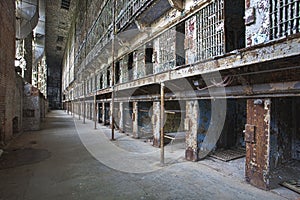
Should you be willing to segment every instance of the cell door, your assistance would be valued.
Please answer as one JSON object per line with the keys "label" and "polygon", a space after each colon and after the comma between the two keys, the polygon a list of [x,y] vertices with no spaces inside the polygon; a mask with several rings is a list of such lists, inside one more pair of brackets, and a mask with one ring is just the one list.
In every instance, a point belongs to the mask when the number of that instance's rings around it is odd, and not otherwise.
{"label": "cell door", "polygon": [[245,126],[246,157],[246,170],[245,174],[246,176],[246,180],[253,185],[262,189],[269,189],[269,149],[270,129],[270,125],[271,99],[248,99],[247,102],[247,123]]}

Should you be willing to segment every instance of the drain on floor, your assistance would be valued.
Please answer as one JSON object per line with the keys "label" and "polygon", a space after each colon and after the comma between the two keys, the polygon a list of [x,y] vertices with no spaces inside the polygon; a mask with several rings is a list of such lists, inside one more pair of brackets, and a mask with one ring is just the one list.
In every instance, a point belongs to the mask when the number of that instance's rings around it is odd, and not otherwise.
{"label": "drain on floor", "polygon": [[12,168],[25,165],[37,163],[42,161],[50,157],[51,153],[47,150],[43,149],[24,148],[22,149],[9,149],[5,150],[0,158],[0,170],[10,168]]}

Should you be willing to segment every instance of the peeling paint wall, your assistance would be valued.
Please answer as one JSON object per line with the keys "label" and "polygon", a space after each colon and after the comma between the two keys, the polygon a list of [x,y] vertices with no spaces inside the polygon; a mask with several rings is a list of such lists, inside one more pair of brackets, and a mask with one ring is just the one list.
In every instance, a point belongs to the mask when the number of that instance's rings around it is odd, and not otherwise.
{"label": "peeling paint wall", "polygon": [[198,159],[198,150],[199,152],[198,145],[198,130],[199,110],[199,105],[197,100],[186,101],[186,113],[185,126],[185,130],[187,130],[186,135],[186,151],[185,156],[187,160],[193,161],[197,161]]}
{"label": "peeling paint wall", "polygon": [[124,132],[124,118],[123,120],[124,116],[124,111],[123,102],[119,102],[119,109],[117,114],[119,118],[119,121],[117,122],[119,127],[120,132]]}
{"label": "peeling paint wall", "polygon": [[133,114],[132,119],[133,123],[132,136],[135,138],[139,138],[139,132],[138,121],[139,115],[138,108],[139,110],[138,106],[138,102],[133,102]]}
{"label": "peeling paint wall", "polygon": [[26,83],[24,87],[24,104],[23,111],[23,125],[24,131],[36,130],[40,130],[41,116],[41,102],[42,100],[40,96],[39,90],[34,87],[30,84]]}
{"label": "peeling paint wall", "polygon": [[185,21],[185,38],[184,45],[186,54],[186,64],[190,64],[196,62],[197,60],[197,45],[196,47],[197,34],[196,27],[197,29],[196,22],[196,16],[194,16]]}
{"label": "peeling paint wall", "polygon": [[263,43],[268,41],[270,33],[269,32],[270,23],[269,14],[269,0],[246,0],[245,20],[246,28],[246,45],[247,47]]}
{"label": "peeling paint wall", "polygon": [[161,124],[160,117],[161,111],[160,107],[160,102],[156,101],[153,101],[153,113],[152,118],[153,134],[153,146],[159,147],[160,145],[160,122]]}

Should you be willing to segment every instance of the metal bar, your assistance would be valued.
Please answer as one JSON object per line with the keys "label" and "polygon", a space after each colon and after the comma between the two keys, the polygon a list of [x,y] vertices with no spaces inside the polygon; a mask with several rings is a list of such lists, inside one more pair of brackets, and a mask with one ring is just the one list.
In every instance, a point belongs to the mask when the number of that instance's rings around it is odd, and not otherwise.
{"label": "metal bar", "polygon": [[97,129],[97,116],[96,118],[97,114],[97,103],[96,98],[96,94],[95,92],[94,99],[94,117],[93,115],[94,119],[94,129]]}
{"label": "metal bar", "polygon": [[83,91],[84,95],[83,102],[83,123],[85,124],[86,113],[86,109],[85,102],[86,95],[85,92],[86,94],[85,89],[86,91],[85,87],[86,83],[85,85],[86,81],[84,81],[84,86]]}
{"label": "metal bar", "polygon": [[116,0],[113,0],[113,28],[112,45],[112,92],[111,96],[112,100],[111,112],[112,116],[111,133],[111,140],[115,140],[114,135],[114,105],[115,93],[114,89],[115,81],[115,44],[116,26]]}
{"label": "metal bar", "polygon": [[164,83],[161,83],[161,104],[160,121],[160,146],[161,150],[160,155],[160,161],[161,165],[164,165],[164,87],[165,87]]}

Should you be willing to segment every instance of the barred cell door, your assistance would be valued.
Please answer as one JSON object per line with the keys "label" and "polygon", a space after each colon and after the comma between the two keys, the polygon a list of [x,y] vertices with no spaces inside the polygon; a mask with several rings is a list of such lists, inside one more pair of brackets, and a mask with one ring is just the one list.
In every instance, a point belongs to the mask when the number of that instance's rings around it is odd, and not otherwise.
{"label": "barred cell door", "polygon": [[246,157],[246,173],[245,171],[246,180],[253,185],[262,189],[269,189],[269,151],[270,125],[271,99],[248,99],[247,102],[247,123],[245,126]]}

